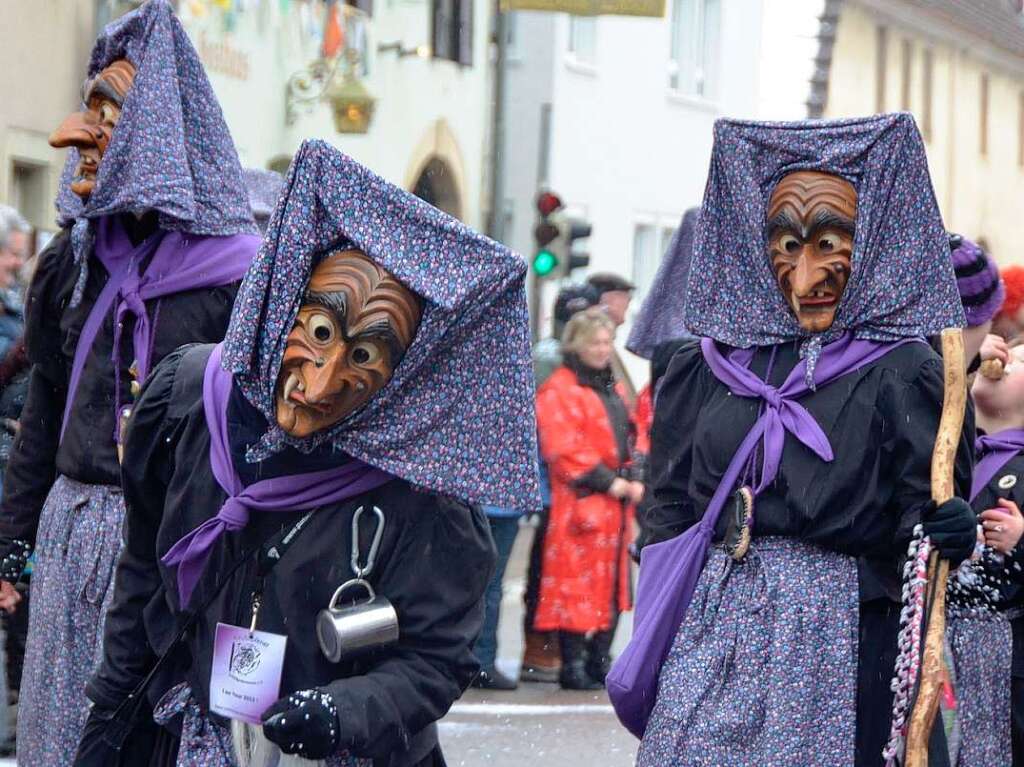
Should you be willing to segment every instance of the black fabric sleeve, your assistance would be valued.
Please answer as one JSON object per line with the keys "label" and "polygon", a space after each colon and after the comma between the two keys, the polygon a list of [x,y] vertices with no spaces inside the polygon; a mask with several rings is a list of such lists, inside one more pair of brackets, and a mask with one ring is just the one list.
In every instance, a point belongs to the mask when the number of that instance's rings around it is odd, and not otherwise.
{"label": "black fabric sleeve", "polygon": [[[67,299],[64,289],[68,270],[78,270],[71,255],[70,238],[66,230],[56,236],[40,255],[27,298],[25,310],[26,324],[25,336],[26,352],[31,367],[26,401],[20,419],[20,427],[14,442],[4,480],[4,491],[0,511],[0,561],[11,562],[11,556],[29,550],[34,544],[41,510],[56,477],[56,458],[61,421],[67,392],[67,369],[62,352],[62,333],[60,323]],[[5,566],[0,577],[10,581],[14,569]]]}
{"label": "black fabric sleeve", "polygon": [[364,757],[381,758],[406,750],[412,737],[445,714],[480,668],[470,648],[483,624],[483,594],[493,571],[496,555],[486,519],[481,511],[449,499],[434,497],[415,514],[415,519],[404,531],[378,583],[378,592],[389,595],[399,616],[401,633],[398,646],[367,673],[335,681],[323,688],[333,696],[340,724],[339,747]]}
{"label": "black fabric sleeve", "polygon": [[695,341],[688,341],[676,352],[659,384],[651,433],[651,447],[648,463],[650,482],[641,524],[643,529],[637,543],[644,545],[661,542],[680,534],[697,522],[697,513],[688,492],[694,433],[698,414],[704,397],[707,377],[711,375],[705,364],[699,344]]}
{"label": "black fabric sleeve", "polygon": [[99,708],[115,708],[150,670],[156,657],[144,630],[143,611],[161,586],[156,550],[156,538],[163,513],[167,486],[172,473],[177,421],[167,416],[180,360],[190,347],[184,347],[164,358],[148,378],[133,411],[126,433],[122,477],[126,514],[122,532],[124,545],[115,573],[114,597],[105,621],[102,662],[85,689],[87,695]]}
{"label": "black fabric sleeve", "polygon": [[616,473],[603,463],[602,463],[597,465],[591,470],[576,478],[572,483],[575,487],[588,489],[600,493],[606,493],[610,488],[613,482],[616,477]]}
{"label": "black fabric sleeve", "polygon": [[[895,544],[898,550],[904,551],[915,526],[920,523],[923,509],[931,499],[930,468],[942,408],[944,385],[942,361],[935,356],[922,363],[914,378],[898,386],[888,406],[892,408],[886,415],[887,422],[895,429],[885,460],[895,489],[892,503],[900,518]],[[969,496],[974,456],[975,427],[973,403],[969,396],[956,458],[954,483],[955,495],[965,499]]]}

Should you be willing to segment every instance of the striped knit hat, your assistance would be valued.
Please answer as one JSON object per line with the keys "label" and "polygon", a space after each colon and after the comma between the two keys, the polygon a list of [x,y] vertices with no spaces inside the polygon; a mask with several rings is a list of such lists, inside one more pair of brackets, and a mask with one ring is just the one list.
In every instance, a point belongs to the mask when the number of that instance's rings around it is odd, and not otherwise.
{"label": "striped knit hat", "polygon": [[959,235],[950,233],[949,239],[957,284],[969,328],[981,325],[994,317],[1002,305],[1005,295],[1005,288],[996,265],[991,256],[975,243]]}

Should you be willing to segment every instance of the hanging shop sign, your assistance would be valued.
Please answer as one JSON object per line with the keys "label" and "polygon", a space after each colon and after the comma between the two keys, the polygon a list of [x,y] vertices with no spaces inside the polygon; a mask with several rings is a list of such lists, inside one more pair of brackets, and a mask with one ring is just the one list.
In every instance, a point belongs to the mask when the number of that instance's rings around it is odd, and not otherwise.
{"label": "hanging shop sign", "polygon": [[581,16],[612,15],[651,17],[662,18],[665,14],[665,0],[500,0],[500,9],[504,11],[525,10],[563,12]]}

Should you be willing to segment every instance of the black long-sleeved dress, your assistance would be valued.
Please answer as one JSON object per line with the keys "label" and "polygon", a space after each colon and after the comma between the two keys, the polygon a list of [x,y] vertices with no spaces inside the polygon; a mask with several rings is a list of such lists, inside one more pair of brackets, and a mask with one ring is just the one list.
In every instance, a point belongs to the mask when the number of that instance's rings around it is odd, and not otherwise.
{"label": "black long-sleeved dress", "polygon": [[[1012,719],[1013,755],[1015,767],[1024,767],[1024,542],[1020,542],[1006,562],[1010,583],[1004,589],[1004,600],[998,607],[1010,613],[1013,642],[1012,661]],[[998,471],[972,502],[972,508],[979,514],[987,509],[998,508],[998,499],[1008,499],[1024,509],[1024,454],[1018,454]],[[1009,482],[1008,477],[1013,477],[1013,485],[1006,487]]]}
{"label": "black long-sleeved dress", "polygon": [[[475,675],[479,666],[470,649],[484,619],[482,597],[496,558],[486,519],[478,509],[418,489],[399,479],[335,505],[317,510],[264,582],[258,629],[289,636],[280,694],[318,687],[334,695],[341,727],[341,744],[357,756],[375,758],[380,765],[408,765],[402,755],[411,744],[421,750],[426,737],[430,756],[412,761],[419,766],[440,763],[433,723],[442,717]],[[113,710],[151,668],[157,653],[165,651],[183,614],[178,603],[175,572],[157,561],[177,540],[216,514],[227,496],[213,477],[208,455],[210,439],[202,409],[202,378],[210,348],[192,345],[172,354],[155,370],[135,408],[126,443],[123,482],[126,503],[125,548],[116,572],[114,599],[106,620],[103,663],[87,687],[87,695],[100,707]],[[316,613],[327,606],[335,588],[351,577],[351,518],[359,506],[382,508],[387,521],[371,584],[396,607],[402,632],[398,644],[352,661],[331,664],[320,651],[315,632]],[[250,557],[220,590],[184,642],[186,652],[159,675],[146,694],[152,705],[177,682],[188,681],[201,708],[207,712],[214,634],[217,622],[249,626],[252,596],[257,584],[256,557]],[[338,459],[325,451],[304,457],[292,450],[256,465],[244,462],[244,449],[267,428],[261,416],[235,390],[229,403],[228,420],[234,464],[245,484],[289,471],[315,471]],[[253,513],[245,529],[221,536],[193,595],[192,608],[205,603],[236,563],[303,517],[303,512]],[[373,514],[363,514],[361,538],[364,558],[374,529]]]}
{"label": "black long-sleeved dress", "polygon": [[[888,688],[893,673],[901,591],[901,568],[908,541],[930,496],[930,462],[943,400],[942,360],[925,343],[909,343],[799,400],[821,426],[833,449],[835,459],[827,464],[787,433],[777,480],[755,499],[754,536],[788,536],[858,558],[861,609],[858,684],[858,764],[876,764],[888,734],[891,693]],[[738,446],[755,422],[760,402],[735,396],[713,376],[696,341],[686,342],[673,358],[659,388],[652,431],[650,503],[645,518],[649,544],[678,535],[700,519]],[[973,409],[968,412],[956,464],[956,488],[962,498],[968,494],[973,455]],[[779,387],[799,360],[796,343],[776,346],[768,382]],[[773,346],[756,351],[751,369],[764,380]],[[727,515],[722,513],[715,538],[723,538]]]}
{"label": "black long-sleeved dress", "polygon": [[[80,270],[71,248],[70,229],[64,229],[53,239],[40,255],[26,302],[26,351],[32,367],[18,434],[9,460],[0,507],[0,560],[23,549],[15,540],[34,544],[39,516],[52,484],[59,474],[87,484],[119,485],[120,475],[115,440],[115,375],[111,360],[114,332],[114,311],[109,312],[99,330],[84,367],[63,441],[60,432],[73,358],[82,328],[109,275],[98,260],[90,257],[89,272],[81,303],[73,308],[69,305]],[[237,287],[237,283],[216,288],[187,291],[145,302],[154,328],[152,358],[154,364],[184,343],[221,341],[228,323]],[[131,403],[129,366],[133,363],[132,335],[135,319],[129,315],[122,330],[120,357],[120,402]],[[140,238],[156,228],[140,231]],[[128,230],[139,231],[137,221]]]}

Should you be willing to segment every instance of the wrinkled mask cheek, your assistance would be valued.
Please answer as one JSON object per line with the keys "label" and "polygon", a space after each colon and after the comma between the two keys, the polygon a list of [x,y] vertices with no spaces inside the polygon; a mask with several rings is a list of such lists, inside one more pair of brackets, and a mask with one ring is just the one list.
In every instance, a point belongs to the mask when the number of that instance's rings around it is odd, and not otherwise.
{"label": "wrinkled mask cheek", "polygon": [[366,371],[350,364],[342,349],[334,355],[330,362],[319,373],[324,379],[322,384],[329,398],[334,402],[333,419],[329,424],[325,424],[324,428],[332,427],[362,408],[387,382],[386,378],[378,378],[369,376]]}

